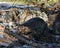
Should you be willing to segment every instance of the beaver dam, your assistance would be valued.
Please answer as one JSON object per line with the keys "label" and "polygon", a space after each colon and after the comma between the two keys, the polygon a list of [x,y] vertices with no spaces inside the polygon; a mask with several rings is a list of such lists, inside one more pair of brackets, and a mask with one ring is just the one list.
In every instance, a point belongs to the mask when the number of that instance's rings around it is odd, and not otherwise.
{"label": "beaver dam", "polygon": [[4,3],[2,4],[1,2],[0,7],[0,48],[60,48],[60,6],[57,2],[57,4],[52,6],[48,5],[45,5],[46,8],[42,7],[44,6],[44,3],[41,4],[39,8],[39,6],[23,5],[17,5],[19,4],[13,5]]}

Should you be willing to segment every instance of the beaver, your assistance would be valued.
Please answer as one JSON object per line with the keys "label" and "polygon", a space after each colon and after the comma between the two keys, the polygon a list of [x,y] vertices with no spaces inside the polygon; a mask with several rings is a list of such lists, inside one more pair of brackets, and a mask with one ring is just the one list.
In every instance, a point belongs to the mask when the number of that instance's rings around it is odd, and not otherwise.
{"label": "beaver", "polygon": [[54,31],[55,34],[60,34],[60,13],[58,13],[56,17],[52,27]]}
{"label": "beaver", "polygon": [[46,22],[42,19],[38,17],[34,17],[36,18],[32,18],[20,25],[18,28],[19,33],[25,34],[26,35],[30,34],[30,36],[32,36],[35,40],[39,40],[40,37],[45,36],[48,34],[48,30],[49,30]]}

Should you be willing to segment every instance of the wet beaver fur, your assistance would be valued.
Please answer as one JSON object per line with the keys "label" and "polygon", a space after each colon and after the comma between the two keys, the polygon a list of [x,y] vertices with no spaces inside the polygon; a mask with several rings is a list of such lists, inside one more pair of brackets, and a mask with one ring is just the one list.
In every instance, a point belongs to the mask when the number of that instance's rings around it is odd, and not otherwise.
{"label": "wet beaver fur", "polygon": [[20,31],[18,32],[26,35],[29,35],[30,33],[30,36],[34,37],[35,40],[40,40],[38,39],[44,37],[42,36],[47,36],[48,32],[48,27],[46,22],[42,19],[38,17],[34,17],[36,18],[32,18],[20,25],[18,29]]}

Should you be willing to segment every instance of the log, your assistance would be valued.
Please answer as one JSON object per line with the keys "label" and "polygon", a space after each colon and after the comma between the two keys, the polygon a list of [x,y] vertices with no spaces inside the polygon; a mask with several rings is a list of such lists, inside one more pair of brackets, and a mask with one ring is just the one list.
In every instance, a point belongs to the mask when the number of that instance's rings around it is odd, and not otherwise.
{"label": "log", "polygon": [[39,43],[27,38],[20,34],[11,32],[5,32],[8,33],[10,35],[14,36],[14,37],[23,42],[32,46],[36,47],[40,46],[39,47],[43,45]]}

